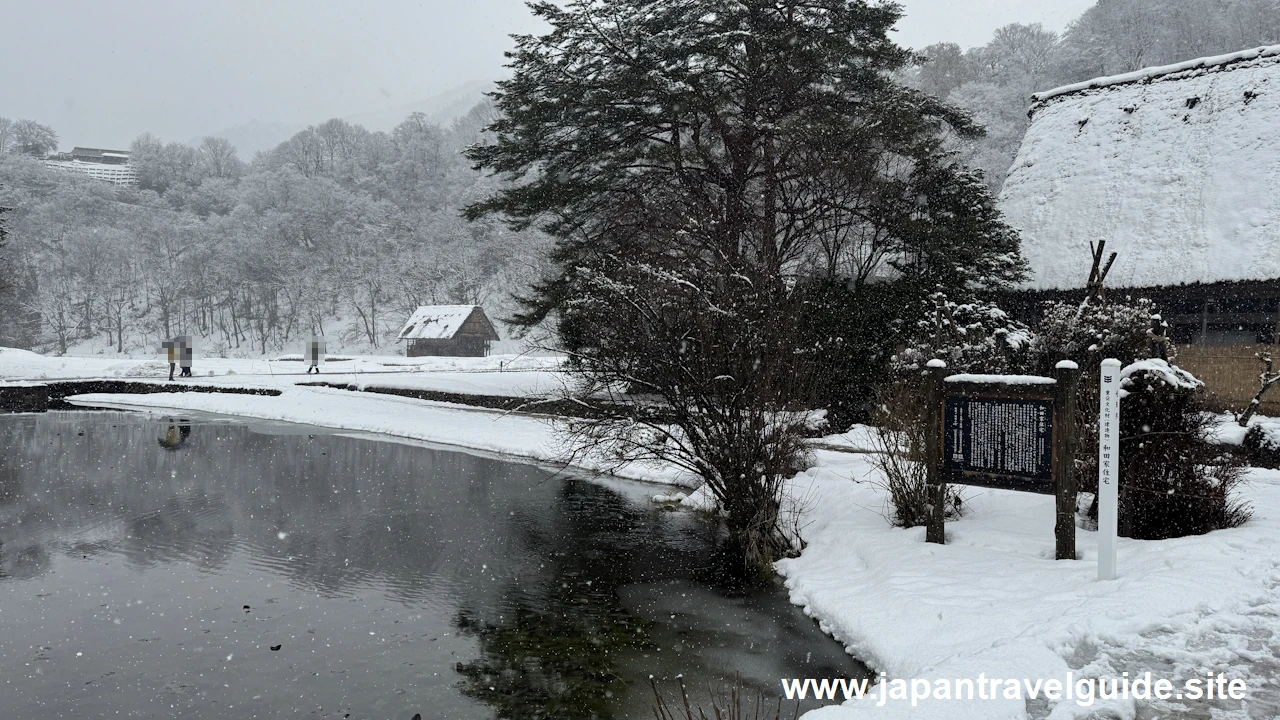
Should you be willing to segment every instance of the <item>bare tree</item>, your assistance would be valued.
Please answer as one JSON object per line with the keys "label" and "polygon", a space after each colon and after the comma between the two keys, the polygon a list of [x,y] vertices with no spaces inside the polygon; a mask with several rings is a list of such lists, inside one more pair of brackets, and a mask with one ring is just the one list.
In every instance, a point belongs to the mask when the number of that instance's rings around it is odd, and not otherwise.
{"label": "bare tree", "polygon": [[1272,355],[1268,352],[1257,353],[1257,357],[1263,365],[1263,370],[1259,376],[1260,388],[1245,410],[1237,419],[1239,427],[1247,427],[1249,421],[1256,412],[1260,405],[1263,397],[1272,386],[1280,382],[1280,373],[1274,369]]}

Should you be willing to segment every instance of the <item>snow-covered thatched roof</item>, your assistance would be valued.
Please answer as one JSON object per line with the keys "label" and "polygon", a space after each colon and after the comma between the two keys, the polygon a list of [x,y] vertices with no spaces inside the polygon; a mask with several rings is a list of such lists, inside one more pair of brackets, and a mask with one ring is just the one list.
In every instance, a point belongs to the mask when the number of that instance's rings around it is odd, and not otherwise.
{"label": "snow-covered thatched roof", "polygon": [[477,322],[484,326],[490,340],[499,340],[498,334],[479,305],[436,305],[418,307],[406,322],[399,334],[399,339],[452,339],[474,313],[478,313]]}
{"label": "snow-covered thatched roof", "polygon": [[1280,279],[1280,45],[1088,81],[1035,95],[1032,121],[999,198],[1008,222],[1021,231],[1022,249],[1032,269],[1031,287],[1039,289],[1083,288],[1089,272],[1089,241],[1104,238],[1119,255],[1106,281],[1112,287],[1154,287],[1196,282]]}

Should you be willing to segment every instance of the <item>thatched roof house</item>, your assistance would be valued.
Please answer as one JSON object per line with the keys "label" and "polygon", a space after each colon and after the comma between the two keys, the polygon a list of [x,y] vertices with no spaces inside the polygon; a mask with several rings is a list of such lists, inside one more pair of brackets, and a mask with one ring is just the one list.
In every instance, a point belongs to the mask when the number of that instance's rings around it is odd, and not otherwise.
{"label": "thatched roof house", "polygon": [[407,342],[406,356],[484,356],[488,354],[490,342],[500,340],[497,330],[479,305],[436,305],[419,307],[406,322],[399,334],[399,339]]}
{"label": "thatched roof house", "polygon": [[1082,287],[1088,276],[1089,242],[1104,239],[1119,256],[1106,281],[1109,288],[1135,288],[1158,300],[1179,342],[1238,344],[1275,341],[1280,303],[1280,46],[1272,46],[1079,83],[1035,95],[1030,113],[1032,121],[1001,193],[1000,203],[1007,220],[1021,231],[1023,252],[1031,267],[1030,289],[1050,292]]}

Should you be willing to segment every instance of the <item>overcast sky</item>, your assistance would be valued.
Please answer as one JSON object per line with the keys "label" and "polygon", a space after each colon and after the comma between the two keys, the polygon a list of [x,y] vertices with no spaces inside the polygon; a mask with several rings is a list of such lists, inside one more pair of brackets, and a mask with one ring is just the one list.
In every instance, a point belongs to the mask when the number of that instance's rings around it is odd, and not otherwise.
{"label": "overcast sky", "polygon": [[[185,141],[254,120],[307,124],[333,117],[389,109],[418,101],[466,82],[499,76],[510,33],[537,30],[521,0],[305,0],[206,0],[197,3],[168,0],[81,0],[8,0],[3,14],[6,31],[0,46],[0,66],[6,70],[0,89],[0,117],[33,119],[55,127],[64,150],[74,145],[121,147],[146,130],[168,140]],[[1038,22],[1060,31],[1095,0],[902,0],[906,13],[896,39],[913,48],[948,39],[967,47],[986,43],[995,28],[1013,22]]]}

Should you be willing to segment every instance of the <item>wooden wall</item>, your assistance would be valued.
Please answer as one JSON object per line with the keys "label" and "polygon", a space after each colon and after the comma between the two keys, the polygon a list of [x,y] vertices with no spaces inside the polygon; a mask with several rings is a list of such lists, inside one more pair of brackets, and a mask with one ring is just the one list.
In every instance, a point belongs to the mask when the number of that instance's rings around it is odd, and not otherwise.
{"label": "wooden wall", "polygon": [[[1272,345],[1229,345],[1223,346],[1189,345],[1179,345],[1174,363],[1190,371],[1204,382],[1208,391],[1216,395],[1221,403],[1236,410],[1242,410],[1259,390],[1258,376],[1263,370],[1263,364],[1255,357],[1255,352],[1270,351],[1280,366],[1280,347]],[[1273,387],[1265,397],[1258,412],[1269,416],[1280,417],[1280,387]]]}
{"label": "wooden wall", "polygon": [[469,335],[458,335],[451,339],[421,339],[409,340],[406,349],[406,356],[411,357],[430,356],[483,357],[487,355],[489,350],[489,340],[485,337]]}

